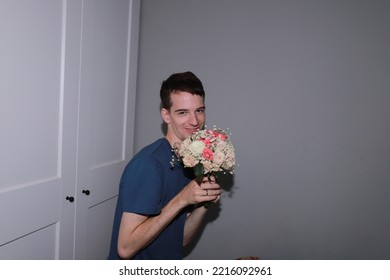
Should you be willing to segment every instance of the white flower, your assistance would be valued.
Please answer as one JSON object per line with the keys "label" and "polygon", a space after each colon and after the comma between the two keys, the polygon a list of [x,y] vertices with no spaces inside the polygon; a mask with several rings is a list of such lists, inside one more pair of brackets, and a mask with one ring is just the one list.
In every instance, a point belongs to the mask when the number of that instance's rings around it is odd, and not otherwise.
{"label": "white flower", "polygon": [[218,166],[218,167],[221,166],[225,158],[225,154],[221,151],[220,152],[219,150],[214,153],[214,164]]}
{"label": "white flower", "polygon": [[182,159],[184,165],[188,167],[193,167],[197,164],[199,163],[199,159],[198,161],[194,156],[189,153],[188,153],[184,155]]}
{"label": "white flower", "polygon": [[198,140],[193,142],[189,145],[188,149],[194,154],[197,155],[202,154],[204,147],[205,149],[205,145],[202,141],[198,141]]}

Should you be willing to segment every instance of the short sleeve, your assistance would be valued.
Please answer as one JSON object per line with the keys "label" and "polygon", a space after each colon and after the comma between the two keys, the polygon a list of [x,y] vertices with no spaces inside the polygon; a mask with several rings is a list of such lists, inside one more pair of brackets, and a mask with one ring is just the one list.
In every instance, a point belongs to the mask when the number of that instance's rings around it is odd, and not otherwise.
{"label": "short sleeve", "polygon": [[160,213],[162,208],[162,201],[161,194],[163,186],[163,170],[158,161],[150,157],[139,157],[130,163],[125,170],[121,180],[121,189],[122,195],[120,196],[122,199],[123,211],[147,215],[155,215]]}

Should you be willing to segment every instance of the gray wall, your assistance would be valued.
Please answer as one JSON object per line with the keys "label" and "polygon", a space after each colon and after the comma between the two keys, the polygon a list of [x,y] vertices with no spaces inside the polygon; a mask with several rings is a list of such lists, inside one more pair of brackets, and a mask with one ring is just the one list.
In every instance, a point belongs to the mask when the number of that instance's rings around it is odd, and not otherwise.
{"label": "gray wall", "polygon": [[238,165],[232,193],[223,196],[220,209],[211,210],[210,221],[194,248],[188,254],[187,259],[230,259],[251,255],[267,259],[390,259],[390,223],[387,216],[390,210],[390,109],[390,1],[354,1],[324,1],[196,0],[142,0],[135,150],[162,136],[158,93],[161,81],[174,72],[191,70],[201,78],[205,85],[208,124],[230,129],[236,149]]}

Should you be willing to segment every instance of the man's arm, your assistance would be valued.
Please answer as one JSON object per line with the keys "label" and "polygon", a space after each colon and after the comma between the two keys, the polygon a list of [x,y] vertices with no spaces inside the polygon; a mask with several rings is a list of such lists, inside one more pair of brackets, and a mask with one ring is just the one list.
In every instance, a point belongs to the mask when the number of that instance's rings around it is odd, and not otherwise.
{"label": "man's arm", "polygon": [[[201,206],[196,208],[189,214],[185,223],[184,232],[183,246],[187,246],[197,233],[199,229],[207,210],[206,206]],[[215,182],[215,178],[209,179],[205,179],[201,187],[203,190],[207,189],[208,201],[216,202],[220,199],[220,195],[221,191],[220,186]]]}
{"label": "man's arm", "polygon": [[[152,242],[161,232],[178,214],[181,210],[189,205],[195,204],[206,201],[214,200],[220,193],[219,186],[214,183],[202,183],[201,187],[193,180],[163,208],[160,214],[152,217],[127,212],[123,213],[119,230],[118,245],[118,253],[121,258],[126,259],[132,258],[136,254]],[[187,231],[190,232],[199,226],[200,222],[199,218],[203,217],[201,210],[199,213],[193,213],[189,216],[195,215],[189,220],[193,220],[193,226],[187,227]],[[210,195],[205,195],[207,193]]]}
{"label": "man's arm", "polygon": [[201,206],[195,209],[190,213],[189,214],[185,223],[184,232],[183,246],[187,246],[194,237],[198,231],[205,215],[207,211],[207,209],[203,206]]}
{"label": "man's arm", "polygon": [[179,199],[173,199],[164,207],[159,215],[151,217],[134,213],[124,212],[122,216],[119,232],[118,243],[118,253],[121,258],[125,259],[129,259],[152,242],[161,232],[176,216],[185,206]]}

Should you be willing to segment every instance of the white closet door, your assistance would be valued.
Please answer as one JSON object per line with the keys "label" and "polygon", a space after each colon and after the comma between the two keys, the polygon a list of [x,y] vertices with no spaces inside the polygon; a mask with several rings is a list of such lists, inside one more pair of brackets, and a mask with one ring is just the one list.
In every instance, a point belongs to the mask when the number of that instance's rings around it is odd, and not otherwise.
{"label": "white closet door", "polygon": [[139,10],[140,0],[33,0],[0,0],[0,226],[0,259],[101,259],[107,257],[120,174],[132,150]]}
{"label": "white closet door", "polygon": [[57,256],[60,204],[60,189],[62,177],[62,134],[63,90],[62,86],[63,22],[64,7],[62,1],[45,0],[25,1],[9,1],[0,1],[0,181],[0,259],[52,259]]}
{"label": "white closet door", "polygon": [[130,69],[137,69],[130,58],[131,50],[131,1],[125,0],[108,1],[102,0],[84,0],[81,62],[80,113],[78,167],[76,221],[76,259],[101,259],[107,257],[111,235],[112,225],[120,177],[126,162],[126,152],[128,128],[133,126],[134,110],[132,106],[135,94],[129,95],[130,79]]}

